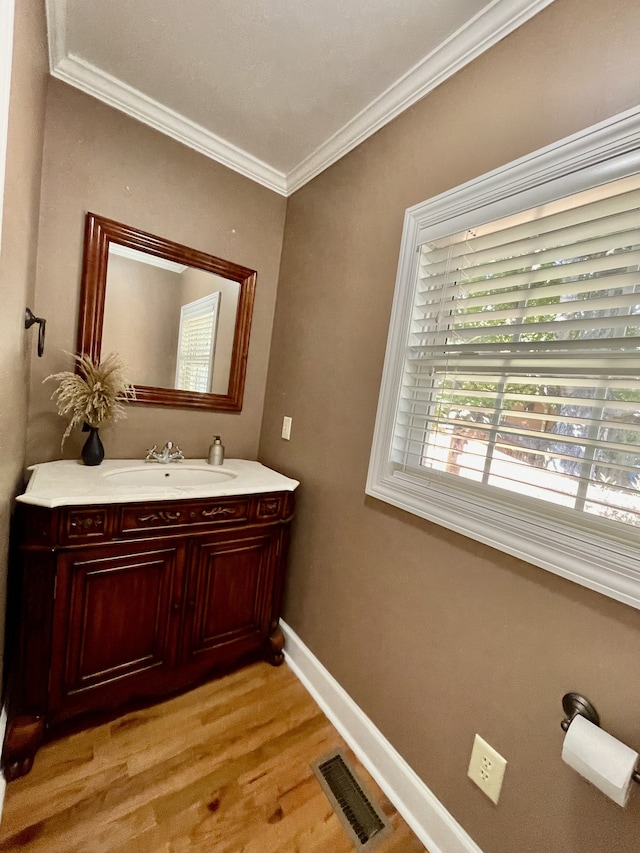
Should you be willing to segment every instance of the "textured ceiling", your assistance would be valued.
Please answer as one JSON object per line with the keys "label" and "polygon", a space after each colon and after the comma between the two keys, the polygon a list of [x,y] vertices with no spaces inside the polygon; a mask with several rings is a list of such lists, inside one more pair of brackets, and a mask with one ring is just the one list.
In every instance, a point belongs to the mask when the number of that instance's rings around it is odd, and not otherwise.
{"label": "textured ceiling", "polygon": [[47,0],[52,73],[285,195],[325,168],[456,70],[553,0],[321,0],[107,0]]}

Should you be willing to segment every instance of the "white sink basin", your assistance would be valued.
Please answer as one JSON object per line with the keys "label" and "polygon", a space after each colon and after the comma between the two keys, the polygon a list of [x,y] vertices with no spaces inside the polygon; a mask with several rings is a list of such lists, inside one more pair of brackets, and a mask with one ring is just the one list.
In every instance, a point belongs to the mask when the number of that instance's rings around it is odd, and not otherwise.
{"label": "white sink basin", "polygon": [[155,464],[119,470],[105,471],[103,476],[115,484],[148,488],[184,488],[205,486],[209,484],[228,482],[236,478],[237,474],[231,471],[212,468],[191,467],[183,466],[180,462],[166,465]]}

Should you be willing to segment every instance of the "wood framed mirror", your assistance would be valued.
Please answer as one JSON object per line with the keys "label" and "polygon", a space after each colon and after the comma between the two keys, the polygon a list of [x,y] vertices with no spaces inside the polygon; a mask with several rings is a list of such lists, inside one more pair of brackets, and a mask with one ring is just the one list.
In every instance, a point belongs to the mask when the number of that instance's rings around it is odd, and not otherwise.
{"label": "wood framed mirror", "polygon": [[97,361],[103,355],[116,350],[127,367],[136,391],[136,402],[153,405],[240,412],[242,407],[257,273],[253,270],[88,212],[86,220],[77,349]]}

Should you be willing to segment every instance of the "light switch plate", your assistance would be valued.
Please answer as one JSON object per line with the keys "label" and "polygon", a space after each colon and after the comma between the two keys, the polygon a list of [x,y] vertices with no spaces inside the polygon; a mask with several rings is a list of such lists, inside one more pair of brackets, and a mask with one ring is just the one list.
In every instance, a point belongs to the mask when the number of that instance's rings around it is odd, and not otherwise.
{"label": "light switch plate", "polygon": [[292,418],[284,415],[283,420],[281,437],[286,440],[290,440],[291,434]]}

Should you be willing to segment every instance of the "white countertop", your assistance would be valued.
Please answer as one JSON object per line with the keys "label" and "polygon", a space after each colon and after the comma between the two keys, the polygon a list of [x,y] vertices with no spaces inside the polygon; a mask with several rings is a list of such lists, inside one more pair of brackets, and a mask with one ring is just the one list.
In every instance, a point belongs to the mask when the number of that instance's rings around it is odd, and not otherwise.
{"label": "white countertop", "polygon": [[[238,459],[227,459],[222,466],[211,466],[203,459],[194,459],[165,464],[127,459],[107,459],[98,466],[87,466],[76,460],[65,460],[36,464],[27,469],[31,474],[25,493],[17,497],[17,501],[51,508],[68,505],[102,504],[217,497],[279,491],[293,491],[299,485],[298,481],[286,477],[254,461]],[[182,486],[123,485],[108,475],[121,471],[143,471],[149,466],[170,471],[180,468],[202,471],[228,472],[233,478],[219,482]]]}

